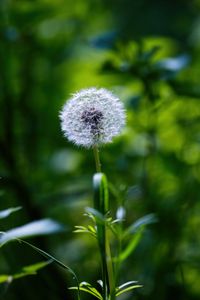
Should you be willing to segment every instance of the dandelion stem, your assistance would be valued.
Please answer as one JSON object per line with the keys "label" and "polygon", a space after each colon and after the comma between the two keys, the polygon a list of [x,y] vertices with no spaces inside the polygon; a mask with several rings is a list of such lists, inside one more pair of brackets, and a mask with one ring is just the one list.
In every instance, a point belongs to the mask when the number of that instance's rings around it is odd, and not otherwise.
{"label": "dandelion stem", "polygon": [[106,220],[106,215],[109,209],[109,197],[108,192],[107,181],[106,176],[102,173],[95,174],[93,179],[94,195],[94,205],[95,209],[101,213],[105,218],[104,222],[100,222],[97,219],[97,236],[98,240],[101,259],[102,270],[103,292],[103,300],[115,300],[115,279],[113,267],[109,241],[108,230]]}
{"label": "dandelion stem", "polygon": [[97,173],[101,173],[101,166],[99,154],[99,150],[97,146],[94,145],[93,148],[94,155],[95,159],[96,169]]}

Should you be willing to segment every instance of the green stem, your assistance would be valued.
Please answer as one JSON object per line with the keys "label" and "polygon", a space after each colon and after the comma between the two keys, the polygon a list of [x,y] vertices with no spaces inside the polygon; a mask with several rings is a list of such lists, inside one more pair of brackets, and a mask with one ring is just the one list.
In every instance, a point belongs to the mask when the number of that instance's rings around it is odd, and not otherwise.
{"label": "green stem", "polygon": [[115,281],[114,276],[113,265],[111,253],[109,241],[107,232],[107,228],[105,228],[105,241],[106,259],[108,279],[109,291],[110,296],[110,300],[115,300]]}
{"label": "green stem", "polygon": [[[115,300],[115,282],[113,269],[113,265],[108,234],[108,230],[107,226],[106,222],[101,222],[97,221],[97,234],[100,252],[101,258],[102,271],[103,289],[103,300]],[[94,177],[94,189],[95,193],[94,202],[95,207],[106,219],[106,214],[108,211],[109,207],[108,190],[106,176],[101,173],[97,173]]]}
{"label": "green stem", "polygon": [[94,156],[95,160],[96,168],[97,173],[101,173],[101,166],[99,154],[99,150],[97,146],[95,144],[93,147]]}

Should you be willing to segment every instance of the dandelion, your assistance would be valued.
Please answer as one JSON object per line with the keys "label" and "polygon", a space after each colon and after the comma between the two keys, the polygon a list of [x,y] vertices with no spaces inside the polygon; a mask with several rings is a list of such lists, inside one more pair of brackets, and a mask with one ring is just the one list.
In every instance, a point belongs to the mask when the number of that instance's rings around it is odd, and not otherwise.
{"label": "dandelion", "polygon": [[80,146],[83,146],[87,148],[98,147],[103,144],[111,142],[114,137],[120,134],[125,124],[125,111],[122,102],[114,95],[109,91],[105,89],[90,88],[88,89],[84,89],[73,95],[73,97],[66,102],[60,114],[61,124],[61,128],[68,140]]}

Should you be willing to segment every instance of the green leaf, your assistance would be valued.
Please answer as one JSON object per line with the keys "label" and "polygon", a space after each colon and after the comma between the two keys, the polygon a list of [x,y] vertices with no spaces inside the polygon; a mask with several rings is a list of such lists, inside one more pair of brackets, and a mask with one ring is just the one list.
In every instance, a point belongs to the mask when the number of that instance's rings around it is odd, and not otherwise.
{"label": "green leaf", "polygon": [[9,215],[21,209],[23,207],[13,207],[15,208],[11,208],[1,211],[0,212],[0,219],[7,218],[5,217],[11,216]]}
{"label": "green leaf", "polygon": [[52,263],[52,258],[51,260],[45,261],[30,265],[23,267],[22,271],[25,273],[30,274],[36,274],[37,271],[45,267],[51,263]]}
{"label": "green leaf", "polygon": [[17,273],[10,275],[1,275],[0,278],[0,283],[5,283],[3,282],[11,283],[13,280],[21,278],[26,276],[35,275],[37,274],[37,271],[45,267],[53,261],[51,260],[44,262],[40,262],[35,264],[23,267],[21,271]]}
{"label": "green leaf", "polygon": [[152,213],[147,215],[146,215],[142,217],[137,220],[125,231],[124,236],[126,236],[126,235],[134,233],[140,229],[140,228],[150,224],[156,223],[158,220],[156,216],[154,216],[156,215]]}
{"label": "green leaf", "polygon": [[117,259],[118,260],[121,262],[125,260],[135,249],[139,243],[141,239],[142,235],[146,225],[151,224],[157,222],[157,218],[156,218],[155,214],[149,214],[145,216],[144,216],[133,223],[123,234],[123,239],[131,238],[128,244],[124,250],[121,253]]}
{"label": "green leaf", "polygon": [[103,224],[105,224],[105,218],[103,214],[101,212],[96,209],[89,207],[88,208],[87,206],[86,211],[88,214],[92,214],[93,216],[94,217],[95,217],[96,222]]}
{"label": "green leaf", "polygon": [[75,226],[76,229],[73,231],[76,233],[88,233],[94,237],[96,238],[96,231],[94,227],[90,225],[86,226],[88,227],[82,226]]}
{"label": "green leaf", "polygon": [[139,243],[141,239],[143,233],[143,229],[140,229],[140,231],[136,232],[132,237],[130,241],[126,247],[125,250],[122,251],[117,259],[118,260],[121,262],[125,260],[135,249]]}
{"label": "green leaf", "polygon": [[[69,267],[51,255],[37,247],[28,242],[18,238],[13,237],[12,240],[15,240],[26,245],[30,247],[39,253],[44,257],[50,260],[55,263],[62,268],[66,270],[74,276],[72,277],[76,280],[78,293],[78,300],[80,300],[79,285],[78,277],[77,277],[75,272]],[[5,244],[1,245],[2,246]]]}
{"label": "green leaf", "polygon": [[120,291],[116,292],[116,296],[118,296],[124,293],[132,290],[137,288],[141,288],[143,286],[141,285],[132,285],[134,286],[130,286],[122,290],[118,290]]}
{"label": "green leaf", "polygon": [[[97,299],[102,300],[103,300],[103,298],[99,292],[98,292],[96,288],[95,288],[90,284],[87,282],[81,282],[79,286],[80,291],[83,291],[87,293],[91,294],[97,298]],[[69,289],[73,290],[77,290],[79,288],[75,287],[70,287]]]}
{"label": "green leaf", "polygon": [[6,283],[10,283],[12,280],[12,276],[10,275],[0,275],[0,284],[3,283],[8,282]]}
{"label": "green leaf", "polygon": [[[88,290],[88,289],[83,287],[79,287],[79,290],[82,291],[83,291],[92,295],[101,300],[104,298],[100,297],[102,298],[99,297],[94,293],[90,290]],[[78,290],[78,288],[76,287],[71,287],[68,289],[74,290]]]}
{"label": "green leaf", "polygon": [[44,220],[40,220],[32,222],[16,228],[10,230],[2,234],[0,238],[0,246],[14,239],[18,238],[22,238],[29,237],[37,235],[45,235],[54,233],[59,232],[64,230],[64,227],[60,224],[50,219],[42,219]]}
{"label": "green leaf", "polygon": [[96,233],[96,228],[90,225],[88,225],[88,230],[92,231],[90,232]]}
{"label": "green leaf", "polygon": [[138,283],[138,281],[129,281],[121,285],[117,288],[117,292],[119,290],[121,290],[128,286]]}
{"label": "green leaf", "polygon": [[142,287],[142,285],[135,284],[138,282],[136,281],[130,281],[128,282],[127,282],[121,285],[117,288],[116,289],[116,296],[122,295],[121,294],[129,291],[136,288]]}
{"label": "green leaf", "polygon": [[77,281],[78,283],[77,277],[75,273],[71,268],[64,264],[60,261],[58,260],[54,257],[43,250],[42,250],[39,248],[33,245],[32,244],[20,239],[17,239],[18,241],[23,243],[29,246],[33,249],[37,251],[39,253],[44,257],[51,260],[58,265],[64,269],[67,269],[74,277]]}

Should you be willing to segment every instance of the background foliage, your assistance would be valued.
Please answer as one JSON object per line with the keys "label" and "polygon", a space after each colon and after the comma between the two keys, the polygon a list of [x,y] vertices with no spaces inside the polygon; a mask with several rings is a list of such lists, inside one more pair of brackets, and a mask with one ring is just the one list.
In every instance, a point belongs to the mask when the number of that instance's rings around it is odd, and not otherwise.
{"label": "background foliage", "polygon": [[[200,0],[147,1],[115,0],[64,0],[16,1],[0,0],[0,28],[1,32],[0,49],[0,154],[1,196],[0,209],[22,205],[22,210],[1,221],[1,230],[6,230],[40,218],[51,218],[65,225],[67,231],[47,238],[39,238],[31,241],[76,269],[81,280],[93,282],[99,278],[96,244],[87,237],[72,234],[74,226],[88,221],[83,217],[84,207],[92,204],[92,190],[91,179],[94,172],[94,164],[91,151],[78,149],[64,139],[60,131],[58,113],[69,94],[81,88],[93,86],[106,87],[114,91],[125,103],[128,115],[127,126],[123,136],[117,139],[114,144],[104,147],[101,152],[103,169],[111,183],[111,200],[115,214],[117,203],[126,207],[126,225],[149,213],[155,213],[159,222],[148,226],[139,244],[121,271],[122,281],[137,280],[145,286],[127,297],[143,300],[199,299],[200,294],[199,251],[200,241],[198,233],[200,222],[199,206],[200,188],[200,89],[199,85],[200,41]],[[75,295],[67,290],[72,280],[61,270],[50,264],[36,276],[23,278],[1,285],[1,297],[8,300],[23,299],[74,299]],[[13,274],[25,266],[41,261],[41,257],[25,246],[12,243],[0,250],[0,274]]]}

